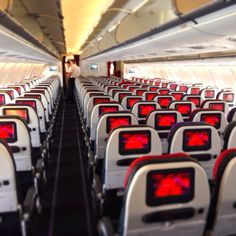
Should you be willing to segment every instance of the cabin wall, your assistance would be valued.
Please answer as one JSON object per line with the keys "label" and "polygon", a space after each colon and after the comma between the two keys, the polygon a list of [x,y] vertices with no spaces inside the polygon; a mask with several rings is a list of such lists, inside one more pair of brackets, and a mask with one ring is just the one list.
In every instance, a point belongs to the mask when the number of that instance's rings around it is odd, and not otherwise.
{"label": "cabin wall", "polygon": [[[80,65],[81,69],[81,75],[86,76],[106,76],[107,74],[107,63],[105,62],[89,62],[81,61]],[[96,70],[91,70],[91,66],[92,64],[96,64],[98,67],[98,69]]]}
{"label": "cabin wall", "polygon": [[146,78],[161,78],[169,80],[186,82],[195,83],[201,82],[206,85],[216,86],[220,88],[227,87],[236,87],[236,64],[230,63],[227,66],[227,63],[224,64],[220,63],[208,63],[204,61],[201,63],[178,63],[170,62],[169,64],[165,63],[139,63],[125,64],[124,69],[124,77],[127,78],[135,77]]}
{"label": "cabin wall", "polygon": [[43,73],[45,65],[44,64],[24,63],[19,63],[9,62],[11,63],[5,62],[0,62],[0,84],[2,84],[2,85],[11,83],[15,82],[19,82],[30,77],[37,76],[41,75]]}

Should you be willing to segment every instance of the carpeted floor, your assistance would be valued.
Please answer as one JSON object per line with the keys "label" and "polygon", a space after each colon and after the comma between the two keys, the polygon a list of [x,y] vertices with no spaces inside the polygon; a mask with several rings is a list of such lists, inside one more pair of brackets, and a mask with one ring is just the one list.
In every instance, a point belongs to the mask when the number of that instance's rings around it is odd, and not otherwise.
{"label": "carpeted floor", "polygon": [[42,200],[42,213],[35,218],[33,224],[33,236],[61,236],[96,235],[95,225],[93,219],[91,211],[91,199],[86,171],[86,157],[82,155],[83,151],[80,145],[81,133],[79,119],[77,113],[75,104],[72,104],[61,101],[55,128],[54,139],[51,154],[51,162],[47,170],[48,180],[43,189]]}

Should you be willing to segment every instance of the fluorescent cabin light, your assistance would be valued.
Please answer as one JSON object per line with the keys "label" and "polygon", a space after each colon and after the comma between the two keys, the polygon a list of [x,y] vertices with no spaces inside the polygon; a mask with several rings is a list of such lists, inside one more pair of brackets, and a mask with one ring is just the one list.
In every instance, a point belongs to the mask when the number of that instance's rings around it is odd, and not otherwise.
{"label": "fluorescent cabin light", "polygon": [[142,2],[132,10],[132,13],[134,13],[139,10],[142,6],[146,4],[149,0],[145,0]]}

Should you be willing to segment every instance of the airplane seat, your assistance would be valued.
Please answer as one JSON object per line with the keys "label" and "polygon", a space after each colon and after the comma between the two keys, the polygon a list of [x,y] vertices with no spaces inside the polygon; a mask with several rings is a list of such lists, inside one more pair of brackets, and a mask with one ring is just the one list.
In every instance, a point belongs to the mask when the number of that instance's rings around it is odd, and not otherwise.
{"label": "airplane seat", "polygon": [[44,109],[46,124],[46,130],[50,125],[49,110],[47,101],[44,95],[39,93],[32,93],[29,92],[25,93],[23,98],[32,99],[32,98],[37,99],[40,101],[41,101],[42,104]]}
{"label": "airplane seat", "polygon": [[174,125],[171,130],[168,137],[168,141],[169,145],[168,149],[168,153],[184,152],[200,162],[206,172],[209,179],[211,178],[211,173],[215,160],[221,151],[221,142],[220,137],[217,130],[213,126],[206,124],[202,122],[185,122],[179,123]]}
{"label": "airplane seat", "polygon": [[35,166],[37,161],[42,158],[41,157],[42,153],[41,152],[42,144],[41,146],[40,133],[39,120],[36,111],[31,106],[19,104],[8,104],[10,105],[5,105],[0,107],[0,116],[3,115],[11,115],[18,116],[23,119],[26,123],[29,129],[31,139],[32,149],[33,165]]}
{"label": "airplane seat", "polygon": [[188,87],[188,88],[186,92],[187,94],[192,95],[199,95],[200,93],[201,87],[197,86],[192,86]]}
{"label": "airplane seat", "polygon": [[161,95],[168,95],[170,91],[170,90],[166,88],[159,88],[157,92]]}
{"label": "airplane seat", "polygon": [[100,95],[102,96],[94,96],[90,97],[90,99],[88,101],[86,109],[85,120],[88,123],[90,123],[91,114],[93,109],[95,105],[103,103],[109,103],[114,100],[113,99],[111,96],[104,95]]}
{"label": "airplane seat", "polygon": [[125,190],[119,225],[119,236],[130,235],[160,235],[164,236],[179,235],[187,235],[198,236],[203,235],[208,210],[210,201],[210,191],[206,174],[200,164],[190,157],[183,153],[176,153],[176,154],[156,156],[149,156],[140,158],[133,162],[126,173],[127,178],[124,184]]}
{"label": "airplane seat", "polygon": [[148,91],[153,92],[157,92],[159,88],[158,86],[149,86],[147,87]]}
{"label": "airplane seat", "polygon": [[114,98],[116,93],[121,92],[127,92],[127,91],[121,88],[114,88],[110,89],[110,90],[108,94],[110,96],[113,98]]}
{"label": "airplane seat", "polygon": [[135,102],[132,106],[131,112],[137,117],[139,124],[145,124],[146,118],[150,112],[161,108],[159,104],[157,102],[153,101],[137,101],[139,102]]}
{"label": "airplane seat", "polygon": [[0,193],[0,216],[1,220],[0,225],[0,235],[12,235],[21,236],[21,214],[19,204],[20,206],[20,198],[19,187],[17,181],[15,166],[15,163],[13,159],[11,151],[7,143],[0,139],[0,180],[1,184]]}
{"label": "airplane seat", "polygon": [[105,93],[100,91],[98,91],[92,92],[94,91],[83,94],[86,96],[84,96],[83,105],[83,109],[84,119],[86,122],[87,107],[88,102],[90,98],[96,96],[100,96],[105,95]]}
{"label": "airplane seat", "polygon": [[227,120],[229,123],[236,120],[236,107],[233,107],[229,112],[227,116]]}
{"label": "airplane seat", "polygon": [[150,126],[154,128],[158,134],[160,138],[162,143],[162,147],[163,153],[167,153],[168,149],[168,141],[167,139],[170,131],[173,125],[180,122],[183,122],[183,118],[181,114],[177,111],[170,109],[159,109],[161,110],[157,110],[150,112],[146,119],[146,125]]}
{"label": "airplane seat", "polygon": [[104,103],[102,103],[95,105],[93,109],[91,114],[90,123],[87,123],[86,129],[89,137],[89,140],[87,146],[89,146],[92,151],[94,151],[94,149],[93,149],[96,136],[97,127],[99,120],[102,116],[104,114],[110,112],[122,111],[124,110],[122,106],[119,103],[110,101],[112,102]]}
{"label": "airplane seat", "polygon": [[221,111],[220,111],[209,109],[205,109],[201,108],[193,111],[191,115],[189,120],[195,122],[204,122],[207,124],[211,125],[216,128],[221,138],[222,144],[222,148],[224,143],[223,138],[223,134],[228,123],[225,115],[226,114]]}
{"label": "airplane seat", "polygon": [[10,96],[11,100],[15,98],[19,97],[19,94],[16,89],[10,88],[1,88],[0,86],[0,93],[6,93]]}
{"label": "airplane seat", "polygon": [[216,99],[205,99],[202,103],[200,107],[201,108],[205,108],[212,109],[224,112],[226,115],[227,116],[229,112],[229,108],[228,104],[224,101]]}
{"label": "airplane seat", "polygon": [[133,93],[135,89],[141,88],[138,86],[132,85],[128,85],[126,88],[126,90]]}
{"label": "airplane seat", "polygon": [[168,108],[173,109],[180,112],[183,117],[184,120],[187,121],[192,112],[196,109],[196,107],[194,103],[189,101],[173,101],[170,103]]}
{"label": "airplane seat", "polygon": [[102,115],[98,123],[97,128],[95,140],[95,155],[96,169],[96,173],[101,173],[101,171],[103,164],[102,165],[105,154],[105,151],[107,142],[107,138],[114,128],[122,126],[133,125],[138,125],[138,121],[136,116],[133,113],[125,111],[119,111],[115,112],[112,112],[106,113]]}
{"label": "airplane seat", "polygon": [[135,102],[142,101],[142,99],[143,101],[142,96],[137,96],[131,95],[133,96],[127,96],[123,98],[121,105],[123,106],[124,110],[131,110],[132,107]]}
{"label": "airplane seat", "polygon": [[12,152],[16,167],[17,174],[19,178],[19,182],[22,192],[23,199],[25,197],[27,192],[30,188],[34,186],[33,163],[31,145],[31,141],[29,131],[26,123],[22,119],[17,116],[0,116],[0,138],[5,140],[8,144]]}
{"label": "airplane seat", "polygon": [[168,108],[169,104],[176,99],[172,96],[170,95],[158,95],[154,97],[154,101],[158,103],[159,104],[161,108]]}
{"label": "airplane seat", "polygon": [[206,89],[202,89],[200,92],[200,96],[202,97],[202,100],[211,99],[216,99],[217,93],[218,93],[218,89],[216,88],[204,88]]}
{"label": "airplane seat", "polygon": [[[103,208],[104,214],[112,215],[116,218],[120,211],[120,206],[123,195],[123,182],[125,173],[131,163],[137,158],[144,155],[158,155],[162,154],[162,148],[160,139],[158,135],[154,129],[150,127],[143,125],[131,125],[129,126],[124,126],[115,128],[110,134],[107,142],[104,163],[102,172],[101,181],[103,197]],[[116,205],[117,211],[112,207]]]}
{"label": "airplane seat", "polygon": [[117,92],[114,97],[114,100],[120,103],[121,104],[124,97],[128,96],[132,96],[132,93],[131,92],[123,91],[119,91],[121,92]]}
{"label": "airplane seat", "polygon": [[234,107],[234,106],[236,103],[235,98],[236,100],[235,96],[235,92],[233,91],[222,91],[218,93],[216,99],[222,100],[226,102],[229,106],[230,108]]}
{"label": "airplane seat", "polygon": [[170,95],[174,97],[176,101],[181,101],[183,97],[186,93],[185,92],[175,91],[173,92],[169,92],[169,96]]}
{"label": "airplane seat", "polygon": [[187,93],[187,91],[189,87],[188,85],[182,84],[178,84],[176,88],[176,91],[181,92]]}
{"label": "airplane seat", "polygon": [[197,109],[198,108],[199,108],[202,102],[202,99],[200,95],[195,95],[187,94],[183,96],[183,100],[186,100],[194,103]]}
{"label": "airplane seat", "polygon": [[10,96],[8,96],[10,95],[4,92],[0,92],[0,105],[8,104],[12,101]]}
{"label": "airplane seat", "polygon": [[208,215],[208,219],[206,228],[206,232],[211,235],[218,236],[224,236],[235,235],[236,233],[235,220],[236,222],[235,205],[235,200],[236,192],[234,187],[235,183],[236,175],[236,148],[229,148],[221,153],[218,157],[214,166],[213,170],[212,175],[214,186],[212,192],[211,202]]}
{"label": "airplane seat", "polygon": [[157,92],[151,92],[147,91],[149,92],[144,92],[142,95],[142,100],[145,101],[153,101],[156,96],[160,94]]}
{"label": "airplane seat", "polygon": [[169,84],[168,82],[167,88],[171,90],[169,91],[176,91],[177,86],[178,84],[174,82],[170,82]]}
{"label": "airplane seat", "polygon": [[147,88],[138,88],[140,89],[135,89],[133,93],[133,95],[140,96],[142,96],[144,92],[148,92]]}
{"label": "airplane seat", "polygon": [[236,148],[236,121],[233,121],[231,122],[226,126],[223,137],[224,141],[223,150],[224,150],[232,148]]}

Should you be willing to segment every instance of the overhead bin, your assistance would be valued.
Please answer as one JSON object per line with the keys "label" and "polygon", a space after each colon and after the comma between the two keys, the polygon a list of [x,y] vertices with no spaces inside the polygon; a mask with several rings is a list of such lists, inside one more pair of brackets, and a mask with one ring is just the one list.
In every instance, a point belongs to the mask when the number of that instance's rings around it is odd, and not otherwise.
{"label": "overhead bin", "polygon": [[[83,54],[81,57],[87,61],[125,60],[149,58],[167,57],[175,55],[181,55],[198,53],[202,49],[203,52],[212,52],[224,50],[225,51],[234,49],[234,43],[230,41],[226,38],[235,34],[236,34],[236,29],[233,24],[236,20],[236,6],[235,1],[212,1],[208,4],[209,0],[206,5],[197,9],[189,13],[184,14],[180,17],[176,17],[164,24],[154,29],[150,29],[147,33],[142,34],[138,36],[120,43],[117,37],[116,45],[107,49],[101,48],[100,53],[92,54],[94,45]],[[206,45],[201,48],[197,45],[204,44],[212,45],[209,47]],[[101,45],[103,40],[102,39],[96,44]],[[116,31],[118,33],[122,23],[121,23]],[[220,40],[220,42],[214,42],[214,40]],[[226,44],[229,48],[225,47]],[[216,43],[218,47],[215,46]]]}

